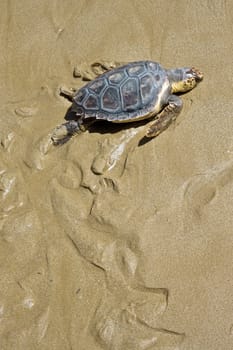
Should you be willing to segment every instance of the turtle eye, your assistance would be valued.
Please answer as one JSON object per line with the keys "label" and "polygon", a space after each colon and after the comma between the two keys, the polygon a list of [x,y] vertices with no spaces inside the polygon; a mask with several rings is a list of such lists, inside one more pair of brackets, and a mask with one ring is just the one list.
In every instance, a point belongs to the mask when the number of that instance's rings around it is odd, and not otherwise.
{"label": "turtle eye", "polygon": [[194,73],[192,69],[190,69],[186,71],[186,76],[187,78],[191,78],[194,77]]}

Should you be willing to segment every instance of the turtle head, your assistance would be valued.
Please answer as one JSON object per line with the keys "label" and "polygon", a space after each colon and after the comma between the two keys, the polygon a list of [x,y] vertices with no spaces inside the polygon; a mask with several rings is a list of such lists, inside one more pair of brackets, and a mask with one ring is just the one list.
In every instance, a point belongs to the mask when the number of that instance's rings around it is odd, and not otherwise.
{"label": "turtle head", "polygon": [[201,72],[197,69],[193,67],[192,68],[188,67],[190,68],[179,68],[175,69],[167,70],[168,77],[172,88],[172,93],[183,92],[189,91],[190,90],[194,88],[203,78],[203,73]]}

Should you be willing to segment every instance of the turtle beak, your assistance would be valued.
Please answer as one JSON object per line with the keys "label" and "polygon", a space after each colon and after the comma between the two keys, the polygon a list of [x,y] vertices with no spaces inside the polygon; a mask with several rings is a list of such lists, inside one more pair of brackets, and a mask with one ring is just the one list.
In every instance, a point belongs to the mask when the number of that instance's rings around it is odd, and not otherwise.
{"label": "turtle beak", "polygon": [[190,72],[195,79],[197,83],[198,82],[202,81],[204,76],[203,73],[194,67],[192,67],[190,71]]}

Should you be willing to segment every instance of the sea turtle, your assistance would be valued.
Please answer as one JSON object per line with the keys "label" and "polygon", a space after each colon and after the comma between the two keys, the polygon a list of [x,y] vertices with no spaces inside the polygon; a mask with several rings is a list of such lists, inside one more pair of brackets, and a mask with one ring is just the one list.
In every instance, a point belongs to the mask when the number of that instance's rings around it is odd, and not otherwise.
{"label": "sea turtle", "polygon": [[121,123],[132,122],[157,116],[155,122],[149,127],[146,133],[147,138],[156,136],[168,127],[177,116],[182,108],[182,100],[174,93],[184,92],[188,91],[195,87],[197,83],[203,79],[203,74],[197,69],[193,67],[170,69],[165,69],[158,63],[151,61],[138,61],[132,62],[104,73],[75,92],[72,98],[73,103],[71,107],[71,111],[74,118],[60,125],[54,130],[51,138],[54,144],[58,144],[63,143],[73,135],[85,131],[89,125],[98,120],[106,120],[115,123]]}

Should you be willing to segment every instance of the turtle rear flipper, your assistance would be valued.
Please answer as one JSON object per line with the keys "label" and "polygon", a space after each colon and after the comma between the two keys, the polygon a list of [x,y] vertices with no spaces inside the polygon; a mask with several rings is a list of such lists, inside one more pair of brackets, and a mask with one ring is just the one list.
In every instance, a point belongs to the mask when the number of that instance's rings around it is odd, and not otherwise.
{"label": "turtle rear flipper", "polygon": [[71,120],[67,122],[60,125],[55,128],[51,137],[52,140],[54,145],[57,145],[62,144],[66,142],[75,134],[77,134],[85,131],[86,129],[80,120]]}

